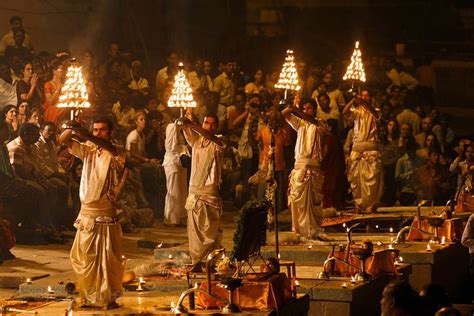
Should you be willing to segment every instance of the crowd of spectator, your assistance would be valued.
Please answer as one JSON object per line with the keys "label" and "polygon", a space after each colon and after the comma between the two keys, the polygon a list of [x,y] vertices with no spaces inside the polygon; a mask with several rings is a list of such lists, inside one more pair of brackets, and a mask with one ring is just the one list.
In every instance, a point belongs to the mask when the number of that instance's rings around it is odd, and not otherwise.
{"label": "crowd of spectator", "polygon": [[[251,197],[264,198],[263,184],[248,185],[248,179],[268,165],[268,144],[275,143],[275,176],[280,185],[277,190],[277,209],[286,209],[286,180],[294,162],[293,154],[296,135],[279,113],[284,106],[283,93],[274,87],[279,77],[279,64],[273,69],[247,69],[232,57],[216,61],[199,57],[193,60],[184,60],[175,52],[169,52],[164,67],[153,73],[135,53],[113,42],[108,45],[104,58],[97,58],[89,49],[74,55],[81,64],[92,108],[83,112],[79,119],[87,126],[94,117],[104,114],[113,120],[115,140],[129,151],[132,163],[129,169],[128,187],[119,203],[123,210],[125,226],[131,229],[135,226],[150,226],[155,217],[161,219],[166,188],[163,169],[160,164],[165,154],[165,129],[179,114],[167,106],[179,61],[183,61],[188,79],[198,106],[192,112],[200,123],[206,114],[216,114],[219,120],[219,131],[231,146],[227,146],[223,171],[223,196],[239,205]],[[30,241],[28,229],[34,232],[44,230],[58,237],[60,231],[70,226],[80,207],[78,190],[81,173],[81,162],[72,157],[56,140],[57,131],[70,116],[68,111],[56,107],[72,55],[68,52],[54,53],[36,52],[33,46],[34,40],[23,30],[21,17],[11,17],[11,31],[2,37],[0,51],[0,95],[2,156],[0,175],[8,180],[0,183],[3,204],[14,203],[14,211],[7,216],[15,230],[27,231],[25,239]],[[450,116],[439,112],[436,106],[436,76],[429,60],[424,60],[412,74],[393,59],[373,56],[364,60],[368,80],[361,89],[370,92],[370,101],[378,111],[378,139],[384,172],[384,192],[379,205],[413,205],[424,199],[433,200],[435,204],[444,204],[449,198],[464,197],[458,207],[469,207],[472,188],[473,158],[473,145],[469,139],[458,139],[450,125]],[[344,61],[322,65],[312,61],[296,60],[301,89],[299,93],[300,106],[310,105],[316,108],[316,117],[328,125],[327,155],[321,164],[325,175],[323,207],[340,209],[352,205],[346,175],[348,156],[351,150],[353,122],[342,114],[343,108],[354,95],[350,84],[341,80],[344,68]]]}

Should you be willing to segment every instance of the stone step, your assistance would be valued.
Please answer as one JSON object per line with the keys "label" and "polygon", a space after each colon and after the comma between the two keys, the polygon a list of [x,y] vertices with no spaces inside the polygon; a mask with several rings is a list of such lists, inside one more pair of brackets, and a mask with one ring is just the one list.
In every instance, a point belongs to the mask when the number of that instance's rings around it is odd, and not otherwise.
{"label": "stone step", "polygon": [[22,284],[26,282],[26,281],[28,277],[31,281],[35,281],[49,276],[49,274],[30,273],[20,272],[2,272],[4,273],[0,273],[0,288],[17,288]]}
{"label": "stone step", "polygon": [[[66,272],[32,281],[30,284],[25,282],[20,284],[18,293],[22,296],[31,296],[35,297],[40,296],[44,296],[49,298],[54,297],[64,297],[68,295],[66,289],[72,288],[73,285],[75,289],[75,284],[77,279],[74,272]],[[53,292],[48,292],[49,288]]]}

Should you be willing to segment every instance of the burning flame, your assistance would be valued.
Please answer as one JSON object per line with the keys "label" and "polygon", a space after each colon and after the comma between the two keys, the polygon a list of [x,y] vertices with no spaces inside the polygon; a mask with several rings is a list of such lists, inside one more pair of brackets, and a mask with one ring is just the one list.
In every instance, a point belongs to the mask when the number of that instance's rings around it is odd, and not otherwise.
{"label": "burning flame", "polygon": [[168,107],[192,108],[196,107],[196,103],[193,98],[192,92],[192,88],[187,80],[183,68],[183,63],[179,63],[180,68],[178,72],[175,77],[175,80],[173,86],[171,95],[168,101]]}
{"label": "burning flame", "polygon": [[298,82],[298,76],[294,59],[293,50],[287,50],[284,64],[283,65],[278,82],[275,84],[275,88],[278,89],[292,90],[297,91],[301,88]]}
{"label": "burning flame", "polygon": [[61,92],[57,106],[59,108],[88,108],[91,106],[88,100],[87,88],[84,80],[82,74],[82,66],[71,65],[68,69],[66,76],[66,81],[62,87]]}
{"label": "burning flame", "polygon": [[351,57],[351,62],[349,66],[347,68],[346,72],[343,77],[343,80],[358,80],[364,82],[366,81],[366,78],[362,61],[361,56],[361,52],[359,48],[359,41],[356,41],[354,51]]}

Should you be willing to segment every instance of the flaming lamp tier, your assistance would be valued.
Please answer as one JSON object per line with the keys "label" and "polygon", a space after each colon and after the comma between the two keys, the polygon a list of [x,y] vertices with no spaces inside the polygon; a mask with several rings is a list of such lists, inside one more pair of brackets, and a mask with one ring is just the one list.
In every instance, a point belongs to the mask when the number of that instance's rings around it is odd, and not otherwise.
{"label": "flaming lamp tier", "polygon": [[68,69],[66,76],[66,81],[62,87],[61,92],[57,106],[59,108],[74,108],[78,109],[83,108],[89,108],[91,105],[88,100],[88,96],[87,91],[86,84],[83,78],[81,69],[83,67],[72,64]]}
{"label": "flaming lamp tier", "polygon": [[179,63],[179,70],[175,77],[175,79],[172,90],[171,95],[168,101],[168,107],[192,108],[196,107],[196,103],[193,98],[192,89],[189,83],[186,78],[183,67],[183,63]]}
{"label": "flaming lamp tier", "polygon": [[362,82],[366,82],[366,78],[363,65],[361,56],[361,52],[359,48],[359,42],[358,40],[355,44],[355,48],[353,53],[351,57],[351,62],[349,66],[348,65],[347,70],[343,77],[343,80],[357,80]]}
{"label": "flaming lamp tier", "polygon": [[300,86],[298,80],[298,76],[294,59],[293,50],[287,50],[287,53],[278,82],[275,84],[275,88],[278,89],[288,90],[295,91],[299,91],[301,87]]}

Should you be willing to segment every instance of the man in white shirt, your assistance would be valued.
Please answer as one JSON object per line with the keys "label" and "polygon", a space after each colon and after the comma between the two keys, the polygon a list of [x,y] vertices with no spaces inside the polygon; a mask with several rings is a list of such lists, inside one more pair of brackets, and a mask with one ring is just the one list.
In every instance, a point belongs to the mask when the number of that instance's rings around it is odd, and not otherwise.
{"label": "man in white shirt", "polygon": [[187,214],[185,207],[186,199],[188,195],[187,180],[187,176],[188,170],[182,165],[181,160],[182,155],[190,156],[185,140],[180,127],[174,122],[168,124],[166,131],[165,148],[166,150],[164,158],[163,165],[166,177],[166,185],[167,191],[165,199],[164,221],[165,225],[180,226],[185,226]]}
{"label": "man in white shirt", "polygon": [[135,60],[131,63],[130,76],[131,76],[131,80],[128,86],[131,90],[136,91],[146,96],[149,92],[149,84],[146,78],[143,77],[143,66],[141,61],[139,60]]}
{"label": "man in white shirt", "polygon": [[7,63],[3,61],[0,61],[0,112],[8,105],[17,105],[17,100],[16,85],[17,81],[12,78],[10,69]]}
{"label": "man in white shirt", "polygon": [[400,83],[402,87],[406,87],[409,91],[414,91],[419,85],[419,83],[417,79],[410,74],[404,71],[403,65],[401,63],[397,63],[396,65],[396,69],[399,74]]}
{"label": "man in white shirt", "polygon": [[157,93],[161,92],[162,90],[166,88],[167,82],[169,79],[173,80],[174,78],[169,78],[169,75],[177,72],[178,61],[178,57],[177,53],[173,52],[172,52],[168,55],[167,60],[167,66],[164,67],[160,69],[157,73],[155,80],[155,85]]}
{"label": "man in white shirt", "polygon": [[[0,47],[0,55],[4,54],[7,47],[9,46],[13,46],[15,45],[14,36],[14,32],[17,30],[23,29],[22,26],[22,18],[18,16],[13,16],[10,18],[11,30],[11,31],[4,35],[1,40]],[[22,45],[30,51],[34,48],[32,47],[31,43],[31,40],[29,35],[25,33],[25,38]]]}
{"label": "man in white shirt", "polygon": [[323,77],[322,82],[326,84],[327,93],[330,98],[331,102],[335,102],[337,105],[339,111],[342,111],[346,103],[343,93],[338,87],[336,83],[334,81],[334,77],[332,73],[330,72],[326,72]]}
{"label": "man in white shirt", "polygon": [[224,65],[224,70],[214,81],[214,85],[213,90],[219,94],[220,99],[220,103],[226,106],[231,105],[234,99],[234,95],[236,90],[235,86],[232,80],[232,77],[234,69],[234,62],[229,60]]}
{"label": "man in white shirt", "polygon": [[188,73],[188,79],[191,86],[194,92],[205,92],[213,89],[213,81],[210,75],[211,68],[211,63],[208,59],[203,62],[199,59],[196,63],[194,71]]}
{"label": "man in white shirt", "polygon": [[391,81],[391,83],[387,90],[388,90],[392,87],[390,86],[401,86],[400,80],[400,76],[398,71],[396,70],[395,65],[395,60],[391,59],[387,59],[385,63],[386,74],[387,76]]}

